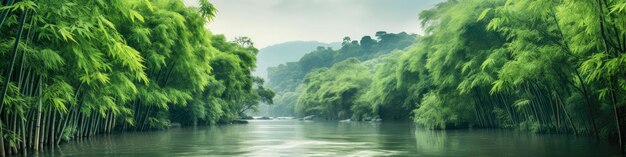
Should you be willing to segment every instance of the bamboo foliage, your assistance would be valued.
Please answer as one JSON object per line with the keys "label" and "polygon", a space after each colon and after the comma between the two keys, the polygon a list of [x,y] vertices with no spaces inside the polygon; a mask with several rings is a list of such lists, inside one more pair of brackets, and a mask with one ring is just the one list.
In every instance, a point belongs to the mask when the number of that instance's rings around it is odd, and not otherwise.
{"label": "bamboo foliage", "polygon": [[[228,41],[222,36],[213,36],[204,26],[216,13],[215,8],[205,0],[201,0],[201,6],[197,8],[187,7],[179,0],[121,0],[99,1],[12,0],[1,6],[0,47],[0,65],[2,71],[0,121],[0,155],[37,152],[49,145],[56,145],[68,140],[84,138],[98,134],[122,131],[137,131],[167,128],[173,122],[189,125],[198,119],[214,123],[227,122],[240,116],[241,110],[251,109],[261,101],[272,100],[273,94],[258,94],[269,90],[255,91],[263,87],[259,85],[255,86],[250,73],[254,69],[256,50],[250,40],[245,44]],[[227,83],[221,80],[216,71],[244,79],[232,80],[231,84],[237,84],[243,88],[224,90]],[[216,56],[231,55],[230,59],[223,62],[237,65],[237,69],[225,69],[216,65]],[[246,106],[240,105],[234,101],[253,101]],[[228,97],[232,92],[246,97],[240,98]],[[203,104],[203,108],[196,108],[194,104]],[[182,112],[189,109],[193,112]]]}

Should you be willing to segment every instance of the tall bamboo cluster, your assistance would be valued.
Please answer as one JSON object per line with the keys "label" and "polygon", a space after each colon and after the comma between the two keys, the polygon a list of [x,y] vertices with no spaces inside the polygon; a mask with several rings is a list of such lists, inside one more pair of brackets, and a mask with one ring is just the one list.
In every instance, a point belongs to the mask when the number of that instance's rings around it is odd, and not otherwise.
{"label": "tall bamboo cluster", "polygon": [[188,7],[180,0],[118,0],[96,1],[46,0],[2,0],[0,8],[0,67],[2,72],[0,78],[0,156],[41,151],[45,146],[56,145],[68,140],[85,138],[99,134],[123,131],[141,131],[167,128],[173,122],[190,125],[225,123],[240,116],[247,110],[254,109],[260,101],[271,102],[274,93],[261,87],[263,80],[250,76],[255,64],[257,50],[249,38],[239,38],[235,41],[227,41],[223,35],[212,35],[204,26],[215,14],[215,8],[205,0],[200,0],[197,7]]}
{"label": "tall bamboo cluster", "polygon": [[431,128],[463,127],[468,126],[510,128],[541,132],[583,134],[608,138],[619,142],[623,150],[624,107],[626,88],[624,81],[626,62],[624,55],[626,49],[625,2],[609,0],[548,0],[532,1],[493,0],[487,1],[461,0],[441,3],[434,8],[421,13],[420,17],[428,33],[424,39],[398,59],[398,81],[401,86],[409,86],[408,91],[415,94],[418,99],[410,99],[416,104],[414,112],[415,121]]}

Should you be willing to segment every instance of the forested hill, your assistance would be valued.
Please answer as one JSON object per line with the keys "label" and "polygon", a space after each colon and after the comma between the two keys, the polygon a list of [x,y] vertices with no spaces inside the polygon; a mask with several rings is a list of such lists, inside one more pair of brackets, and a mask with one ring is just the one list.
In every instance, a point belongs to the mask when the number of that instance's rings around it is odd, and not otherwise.
{"label": "forested hill", "polygon": [[272,67],[289,62],[293,62],[297,61],[305,54],[314,50],[319,46],[337,48],[341,47],[341,43],[338,42],[334,43],[326,43],[315,41],[292,41],[269,46],[259,49],[259,52],[257,56],[257,67],[253,73],[253,74],[262,78],[267,78],[267,68]]}
{"label": "forested hill", "polygon": [[298,86],[302,85],[302,81],[309,73],[318,69],[331,67],[335,64],[351,58],[354,58],[358,60],[365,61],[378,58],[384,55],[388,54],[394,50],[402,50],[416,42],[417,42],[417,36],[413,34],[409,34],[402,32],[397,34],[380,31],[374,37],[368,36],[364,36],[359,40],[353,40],[348,37],[343,39],[341,48],[335,50],[329,47],[318,47],[316,50],[306,54],[296,62],[290,62],[274,67],[268,68],[268,81],[266,85],[276,92],[275,104],[262,109],[261,114],[284,116],[295,115],[294,108],[300,93],[296,90]]}

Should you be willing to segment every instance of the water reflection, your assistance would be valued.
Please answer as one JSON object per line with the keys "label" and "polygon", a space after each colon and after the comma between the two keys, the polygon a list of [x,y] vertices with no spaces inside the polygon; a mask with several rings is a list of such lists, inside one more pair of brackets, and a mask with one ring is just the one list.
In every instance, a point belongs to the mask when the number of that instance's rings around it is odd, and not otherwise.
{"label": "water reflection", "polygon": [[437,131],[421,129],[415,130],[416,145],[416,154],[424,156],[512,156],[526,157],[531,156],[567,157],[576,156],[620,156],[617,148],[611,146],[604,141],[598,141],[592,138],[586,137],[576,137],[569,135],[540,135],[523,132],[515,132],[507,130],[465,130]]}
{"label": "water reflection", "polygon": [[572,156],[616,156],[617,152],[615,148],[609,146],[604,142],[596,142],[592,139],[562,135],[539,135],[524,133],[517,133],[505,130],[466,130],[436,131],[421,129],[407,123],[366,123],[310,122],[291,120],[273,120],[271,121],[254,121],[246,125],[232,125],[215,127],[193,128],[180,128],[157,132],[129,133],[110,135],[74,141],[55,148],[48,148],[37,156],[150,156],[282,156],[459,156]]}

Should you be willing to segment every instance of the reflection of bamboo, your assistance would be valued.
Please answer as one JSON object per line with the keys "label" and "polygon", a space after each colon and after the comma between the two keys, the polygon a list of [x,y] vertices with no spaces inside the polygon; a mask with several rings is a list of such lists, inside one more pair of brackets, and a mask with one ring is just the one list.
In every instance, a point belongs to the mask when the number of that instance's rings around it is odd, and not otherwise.
{"label": "reflection of bamboo", "polygon": [[430,130],[424,129],[416,129],[414,133],[415,135],[416,145],[418,149],[425,150],[437,151],[441,151],[443,150],[445,145],[445,141],[447,137],[445,131]]}

